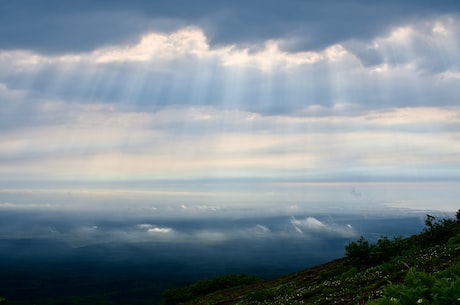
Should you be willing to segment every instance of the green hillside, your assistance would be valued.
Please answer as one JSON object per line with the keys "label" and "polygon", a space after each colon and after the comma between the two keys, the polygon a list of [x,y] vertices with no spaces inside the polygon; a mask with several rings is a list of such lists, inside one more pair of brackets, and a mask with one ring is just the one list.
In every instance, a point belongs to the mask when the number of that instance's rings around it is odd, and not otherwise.
{"label": "green hillside", "polygon": [[[163,293],[163,305],[183,304],[188,305],[208,305],[217,304],[221,305],[290,304],[325,304],[412,305],[424,304],[445,305],[460,305],[460,209],[455,219],[438,220],[428,214],[425,222],[426,226],[420,234],[405,238],[388,239],[382,236],[375,244],[361,238],[346,245],[346,257],[277,279],[266,281],[247,275],[230,274],[200,281],[192,285],[168,290]],[[62,302],[57,300],[49,304],[86,304],[75,299],[70,302]],[[134,300],[142,299],[142,295],[134,295],[131,303],[127,300],[126,304],[142,304]],[[15,304],[7,301],[0,297],[0,304]]]}
{"label": "green hillside", "polygon": [[241,275],[228,275],[202,281],[189,286],[166,291],[163,296],[163,304],[169,305],[174,304],[203,305],[218,304],[222,305],[277,304],[330,304],[411,305],[420,304],[453,305],[460,304],[460,209],[456,219],[436,220],[432,215],[427,215],[425,228],[420,234],[405,238],[390,239],[383,237],[373,244],[362,238],[346,246],[346,257],[307,270],[269,281],[264,281]]}

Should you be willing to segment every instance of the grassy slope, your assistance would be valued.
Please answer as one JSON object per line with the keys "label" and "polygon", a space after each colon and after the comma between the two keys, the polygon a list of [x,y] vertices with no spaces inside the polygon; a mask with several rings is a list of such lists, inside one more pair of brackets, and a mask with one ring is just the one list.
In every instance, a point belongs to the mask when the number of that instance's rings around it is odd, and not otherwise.
{"label": "grassy slope", "polygon": [[[225,305],[238,304],[242,305],[249,304],[356,304],[373,303],[369,300],[380,299],[378,304],[386,304],[382,298],[386,293],[389,299],[388,294],[390,283],[396,284],[403,283],[408,273],[424,274],[437,279],[440,284],[444,283],[451,293],[455,294],[455,298],[460,298],[460,244],[459,223],[453,236],[448,242],[434,243],[427,246],[406,250],[399,254],[389,258],[383,263],[370,267],[363,267],[359,268],[352,266],[347,258],[339,259],[307,270],[292,274],[270,281],[261,281],[254,284],[219,291],[182,303],[190,305],[219,304]],[[406,239],[410,242],[421,239],[419,235]],[[419,302],[423,298],[414,296]],[[396,302],[394,298],[390,298],[397,304],[406,304]],[[431,304],[435,301],[430,301],[423,304]],[[423,295],[429,295],[426,290]],[[415,295],[416,292],[410,292]]]}

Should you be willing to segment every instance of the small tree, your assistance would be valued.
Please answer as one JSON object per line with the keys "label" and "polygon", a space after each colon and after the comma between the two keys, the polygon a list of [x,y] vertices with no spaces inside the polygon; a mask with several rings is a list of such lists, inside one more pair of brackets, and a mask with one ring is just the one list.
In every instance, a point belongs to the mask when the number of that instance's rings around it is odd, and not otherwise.
{"label": "small tree", "polygon": [[370,259],[370,251],[371,251],[369,243],[362,235],[356,242],[352,242],[345,246],[346,254],[352,264],[359,267],[364,267],[369,265]]}
{"label": "small tree", "polygon": [[434,228],[433,227],[435,223],[434,222],[436,218],[432,215],[428,214],[426,215],[425,224],[427,228],[428,229]]}

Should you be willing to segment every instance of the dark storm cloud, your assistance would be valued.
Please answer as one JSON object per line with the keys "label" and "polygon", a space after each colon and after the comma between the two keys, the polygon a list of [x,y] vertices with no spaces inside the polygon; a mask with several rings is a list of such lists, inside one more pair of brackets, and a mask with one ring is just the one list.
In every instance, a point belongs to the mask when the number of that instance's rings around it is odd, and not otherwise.
{"label": "dark storm cloud", "polygon": [[329,45],[351,39],[365,39],[384,33],[393,27],[416,19],[434,15],[459,13],[460,3],[454,0],[438,1],[344,1],[334,0],[325,2],[315,1],[283,1],[275,0],[233,1],[185,1],[181,0],[161,1],[88,1],[20,0],[18,1],[5,1],[0,4],[0,49],[31,49],[46,53],[78,52],[92,50],[103,45],[133,42],[142,34],[153,30],[172,31],[187,25],[195,25],[203,28],[212,45],[231,44],[251,44],[269,39],[279,39],[285,42],[284,47],[293,50],[320,49]]}

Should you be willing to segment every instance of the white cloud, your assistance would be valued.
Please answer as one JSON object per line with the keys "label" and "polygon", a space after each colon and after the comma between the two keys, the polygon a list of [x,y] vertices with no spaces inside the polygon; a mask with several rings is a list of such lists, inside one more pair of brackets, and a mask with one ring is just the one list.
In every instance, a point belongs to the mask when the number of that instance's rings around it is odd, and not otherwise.
{"label": "white cloud", "polygon": [[180,57],[190,55],[201,57],[210,52],[206,37],[201,29],[193,27],[186,27],[171,34],[151,33],[144,35],[137,44],[128,46],[116,46],[95,51],[91,56],[95,58],[96,62],[106,63],[104,62],[131,61],[152,61],[171,60]]}
{"label": "white cloud", "polygon": [[336,61],[346,54],[346,50],[339,45],[334,45],[320,52],[305,52],[289,53],[280,49],[280,42],[273,40],[266,41],[257,51],[252,51],[253,47],[243,47],[235,45],[211,48],[204,33],[200,28],[194,27],[188,27],[179,30],[171,34],[153,33],[144,35],[137,44],[128,46],[116,46],[96,51],[89,56],[99,63],[116,62],[137,61],[152,62],[177,59],[178,58],[191,56],[197,59],[202,59],[220,62],[223,66],[234,66],[258,68],[262,70],[269,70],[273,68],[287,68],[307,64],[312,64],[321,61],[327,60]]}
{"label": "white cloud", "polygon": [[149,229],[155,226],[152,225],[150,224],[140,224],[136,226],[142,229]]}
{"label": "white cloud", "polygon": [[298,220],[294,218],[292,219],[292,223],[297,226],[300,227],[317,231],[322,231],[326,229],[326,226],[320,221],[313,217],[307,217],[306,219],[302,220]]}
{"label": "white cloud", "polygon": [[154,225],[154,224],[143,223],[141,224],[136,225],[137,228],[141,229],[141,230],[150,234],[158,234],[173,233],[175,232],[172,228],[168,227]]}
{"label": "white cloud", "polygon": [[148,231],[150,233],[169,233],[173,231],[172,228],[162,227],[151,227],[153,228],[149,228]]}
{"label": "white cloud", "polygon": [[458,20],[451,17],[443,17],[438,19],[421,21],[411,24],[394,28],[388,35],[376,38],[365,46],[361,46],[362,51],[356,50],[365,56],[362,59],[366,60],[365,55],[378,54],[380,61],[377,67],[371,68],[375,71],[390,73],[394,66],[402,66],[411,67],[418,71],[432,71],[436,73],[447,71],[451,68],[455,66],[458,72],[458,63],[460,47],[458,43],[460,36],[458,29],[460,24]]}
{"label": "white cloud", "polygon": [[443,72],[440,74],[439,75],[440,80],[449,80],[456,81],[460,80],[460,71],[456,71],[448,70],[444,72]]}
{"label": "white cloud", "polygon": [[258,224],[255,228],[258,230],[256,231],[259,231],[263,233],[269,233],[272,231],[266,226]]}
{"label": "white cloud", "polygon": [[272,68],[286,68],[328,60],[335,61],[340,59],[346,52],[340,45],[334,45],[320,52],[306,52],[290,53],[280,50],[280,42],[272,40],[266,42],[254,52],[254,46],[246,47],[232,45],[211,48],[202,29],[195,27],[187,27],[170,34],[153,32],[146,34],[135,45],[121,45],[102,48],[89,53],[66,55],[61,55],[54,57],[35,54],[28,51],[22,51],[0,52],[0,62],[11,62],[18,70],[29,71],[43,66],[56,64],[71,67],[77,64],[107,64],[121,62],[134,62],[157,63],[188,59],[201,60],[208,63],[217,61],[224,66],[230,66],[247,67],[268,70]]}
{"label": "white cloud", "polygon": [[295,229],[298,233],[307,234],[324,234],[343,237],[348,238],[355,237],[357,234],[351,225],[340,225],[333,223],[325,223],[321,221],[314,217],[308,217],[304,219],[299,220],[293,217],[292,216],[291,222]]}
{"label": "white cloud", "polygon": [[173,229],[168,227],[160,227],[155,225],[149,224],[143,223],[145,224],[141,224],[137,225],[137,227],[143,230],[145,230],[149,233],[169,233],[173,232]]}

